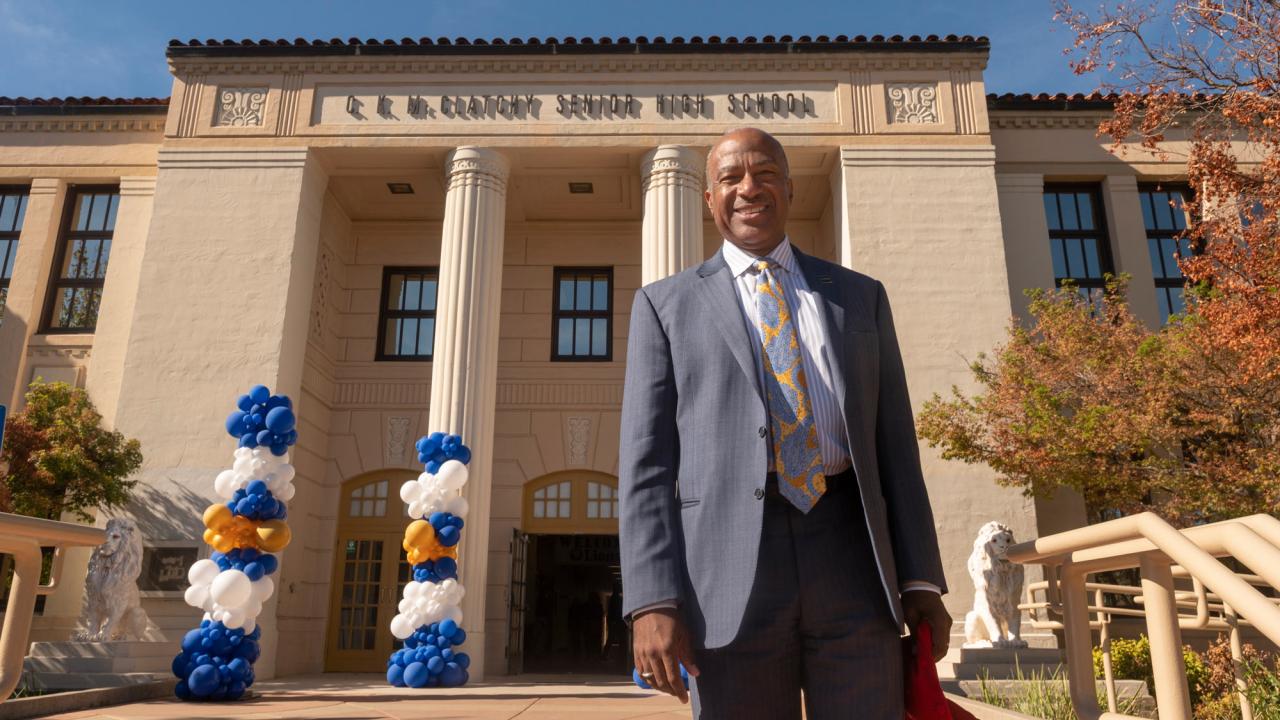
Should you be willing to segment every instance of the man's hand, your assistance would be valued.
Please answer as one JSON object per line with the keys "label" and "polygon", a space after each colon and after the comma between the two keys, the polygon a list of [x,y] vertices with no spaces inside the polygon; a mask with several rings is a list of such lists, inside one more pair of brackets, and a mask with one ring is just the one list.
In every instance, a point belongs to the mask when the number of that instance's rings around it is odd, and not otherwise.
{"label": "man's hand", "polygon": [[688,693],[681,676],[679,665],[683,664],[689,675],[696,677],[699,673],[694,661],[687,631],[675,608],[657,608],[643,613],[633,619],[633,654],[636,667],[643,678],[655,689],[675,696],[683,703],[688,702]]}
{"label": "man's hand", "polygon": [[939,594],[928,590],[909,590],[902,593],[901,598],[906,624],[912,633],[922,620],[929,622],[932,632],[933,658],[935,662],[940,661],[947,653],[953,621],[945,607]]}

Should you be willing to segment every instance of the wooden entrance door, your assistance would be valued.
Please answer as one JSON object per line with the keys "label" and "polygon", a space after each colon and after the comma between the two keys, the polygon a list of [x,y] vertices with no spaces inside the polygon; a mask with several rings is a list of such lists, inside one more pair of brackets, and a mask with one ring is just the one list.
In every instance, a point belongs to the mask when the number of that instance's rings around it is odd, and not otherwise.
{"label": "wooden entrance door", "polygon": [[388,656],[401,644],[390,634],[389,625],[396,612],[403,587],[411,577],[411,570],[402,548],[403,530],[408,521],[397,489],[412,473],[392,472],[366,476],[344,484],[332,576],[325,663],[325,670],[337,672],[383,672]]}

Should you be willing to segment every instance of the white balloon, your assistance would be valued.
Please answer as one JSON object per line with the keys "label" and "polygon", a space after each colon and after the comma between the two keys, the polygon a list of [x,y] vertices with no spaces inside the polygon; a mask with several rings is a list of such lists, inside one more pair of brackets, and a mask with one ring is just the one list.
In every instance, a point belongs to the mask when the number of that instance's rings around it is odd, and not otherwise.
{"label": "white balloon", "polygon": [[459,495],[448,499],[445,503],[445,511],[450,513],[460,518],[465,518],[469,509],[469,503],[465,497]]}
{"label": "white balloon", "polygon": [[205,608],[209,600],[209,586],[203,585],[193,585],[186,590],[184,597],[187,604],[196,608]]}
{"label": "white balloon", "polygon": [[402,598],[399,602],[397,608],[399,612],[403,613],[410,612],[414,604],[413,600],[406,598]]}
{"label": "white balloon", "polygon": [[238,608],[244,605],[251,595],[253,583],[241,570],[230,569],[221,573],[211,583],[211,595],[214,601],[225,608]]}
{"label": "white balloon", "polygon": [[451,619],[456,623],[461,625],[463,621],[463,614],[459,606],[453,605],[443,607],[440,620]]}
{"label": "white balloon", "polygon": [[221,472],[215,477],[214,488],[216,493],[220,496],[226,498],[230,498],[233,494],[235,489],[234,485],[236,476],[236,471],[228,469]]}
{"label": "white balloon", "polygon": [[289,482],[293,480],[296,474],[296,469],[290,463],[282,463],[275,471],[275,475],[280,478],[281,478],[282,482]]}
{"label": "white balloon", "polygon": [[412,623],[412,620],[404,614],[398,614],[392,620],[390,624],[390,628],[393,635],[398,639],[404,640],[413,634],[416,628]]}
{"label": "white balloon", "polygon": [[420,498],[409,503],[407,510],[409,516],[416,519],[421,518],[426,514],[426,505]]}
{"label": "white balloon", "polygon": [[261,612],[263,607],[262,602],[251,598],[247,606],[242,609],[246,618],[256,618]]}
{"label": "white balloon", "polygon": [[251,598],[259,603],[263,602],[271,596],[274,590],[274,581],[268,576],[264,576],[258,580],[251,583]]}
{"label": "white balloon", "polygon": [[277,492],[273,491],[273,494],[282,502],[287,502],[293,498],[296,490],[294,485],[292,483],[285,485]]}
{"label": "white balloon", "polygon": [[217,563],[210,559],[202,559],[194,563],[189,570],[188,575],[188,579],[191,585],[209,585],[213,580],[221,571]]}
{"label": "white balloon", "polygon": [[247,635],[253,632],[256,627],[256,622],[255,618],[246,618],[242,627],[243,631]]}
{"label": "white balloon", "polygon": [[456,460],[449,460],[442,464],[436,475],[443,487],[448,490],[456,490],[461,488],[467,482],[468,476],[468,472],[466,466],[462,463]]}
{"label": "white balloon", "polygon": [[222,623],[227,627],[233,629],[242,627],[247,619],[244,611],[238,608],[224,611]]}
{"label": "white balloon", "polygon": [[400,496],[403,501],[407,503],[412,503],[418,498],[422,491],[422,485],[415,480],[411,480],[404,483],[400,489]]}

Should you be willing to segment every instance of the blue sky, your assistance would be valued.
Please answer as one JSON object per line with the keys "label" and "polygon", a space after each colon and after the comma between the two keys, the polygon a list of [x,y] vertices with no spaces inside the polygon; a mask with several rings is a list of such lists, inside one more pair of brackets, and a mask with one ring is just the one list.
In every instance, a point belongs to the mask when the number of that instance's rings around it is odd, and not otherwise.
{"label": "blue sky", "polygon": [[768,3],[755,0],[641,0],[633,3],[604,0],[403,0],[396,2],[381,0],[224,0],[214,3],[183,0],[0,0],[0,96],[169,96],[171,87],[163,52],[170,38],[303,38],[500,37],[755,35],[964,34],[988,36],[993,44],[986,79],[988,92],[1090,91],[1098,84],[1097,78],[1073,76],[1061,51],[1071,43],[1071,33],[1052,20],[1051,0],[777,0]]}

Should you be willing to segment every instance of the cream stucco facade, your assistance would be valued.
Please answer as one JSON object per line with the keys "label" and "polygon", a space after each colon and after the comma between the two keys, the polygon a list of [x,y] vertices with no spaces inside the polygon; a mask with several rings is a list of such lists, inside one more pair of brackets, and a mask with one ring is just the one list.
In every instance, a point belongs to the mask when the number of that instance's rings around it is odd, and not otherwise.
{"label": "cream stucco facade", "polygon": [[[790,237],[802,249],[883,280],[893,304],[914,405],[955,385],[972,388],[966,360],[1000,343],[1011,316],[1026,310],[1022,290],[1055,282],[1042,194],[1047,181],[1088,182],[1100,192],[1115,271],[1131,273],[1133,307],[1151,325],[1160,323],[1138,194],[1139,182],[1176,179],[1178,166],[1141,155],[1116,157],[1094,133],[1104,103],[988,99],[982,78],[989,51],[984,39],[893,42],[619,43],[608,45],[182,45],[169,48],[174,90],[168,104],[86,103],[59,107],[12,100],[0,120],[0,185],[27,197],[0,335],[0,399],[16,403],[35,376],[85,385],[110,425],[141,441],[146,459],[132,512],[156,548],[196,548],[215,475],[229,464],[234,443],[221,428],[237,394],[258,382],[296,398],[300,440],[293,452],[298,490],[288,513],[295,539],[284,555],[277,593],[259,620],[267,633],[259,676],[319,671],[330,665],[349,493],[368,480],[391,479],[386,527],[404,525],[394,488],[414,467],[413,439],[432,430],[461,432],[475,451],[461,574],[470,591],[464,607],[475,671],[499,675],[520,667],[512,627],[515,532],[529,532],[529,490],[557,473],[615,476],[629,309],[638,286],[700,262],[721,243],[701,201],[702,160],[713,139],[728,128],[757,124],[778,136],[787,148],[797,189]],[[995,484],[991,470],[944,462],[925,446],[923,456],[956,616],[965,611],[972,591],[964,566],[976,528],[992,518],[1006,521],[1021,539],[1081,524],[1085,510],[1072,498],[1033,502]],[[69,197],[85,184],[118,187],[119,199],[96,325],[91,332],[47,332]],[[434,355],[430,362],[378,360],[379,312],[387,268],[437,267]],[[553,360],[556,268],[608,269],[611,274],[607,360]],[[78,611],[80,587],[73,571],[48,604],[39,627],[48,638],[66,632]],[[199,618],[174,591],[147,592],[149,612],[172,637]],[[413,193],[392,194],[387,183],[408,183]]]}

